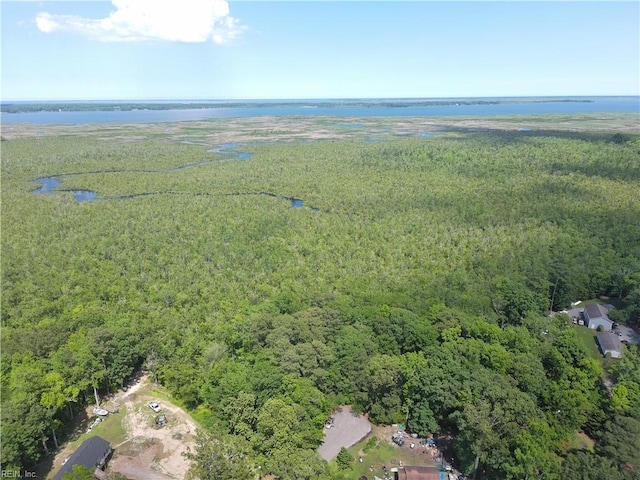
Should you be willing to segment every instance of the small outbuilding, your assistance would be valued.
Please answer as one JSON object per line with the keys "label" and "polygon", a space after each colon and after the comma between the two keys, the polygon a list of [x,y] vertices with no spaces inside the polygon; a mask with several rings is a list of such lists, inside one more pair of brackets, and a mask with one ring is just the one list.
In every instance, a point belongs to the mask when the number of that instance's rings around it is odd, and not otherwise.
{"label": "small outbuilding", "polygon": [[54,478],[54,480],[60,480],[68,473],[73,475],[73,467],[77,465],[82,465],[96,472],[94,474],[98,479],[102,476],[104,468],[112,453],[112,450],[108,442],[100,437],[94,436],[84,441],[76,451],[69,458]]}
{"label": "small outbuilding", "polygon": [[600,349],[602,353],[605,357],[609,354],[611,355],[611,358],[620,358],[622,354],[623,347],[617,335],[611,332],[601,332],[597,334],[597,341],[599,345]]}
{"label": "small outbuilding", "polygon": [[391,470],[394,471],[394,480],[447,480],[448,476],[446,472],[439,471],[437,467],[415,466],[406,466]]}
{"label": "small outbuilding", "polygon": [[611,331],[613,326],[613,321],[609,319],[607,309],[598,304],[590,304],[585,306],[583,314],[586,326],[594,330],[599,328],[600,326],[602,331]]}

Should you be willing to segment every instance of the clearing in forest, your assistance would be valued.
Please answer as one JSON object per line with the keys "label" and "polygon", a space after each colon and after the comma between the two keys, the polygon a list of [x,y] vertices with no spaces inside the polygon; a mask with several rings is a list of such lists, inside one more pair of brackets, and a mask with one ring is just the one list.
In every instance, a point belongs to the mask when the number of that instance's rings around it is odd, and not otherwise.
{"label": "clearing in forest", "polygon": [[[103,403],[118,404],[121,412],[112,415],[92,430],[91,434],[102,436],[111,443],[114,453],[108,464],[107,473],[119,473],[131,480],[157,480],[184,479],[189,467],[189,461],[182,455],[190,446],[193,450],[196,424],[184,410],[170,402],[165,391],[151,383],[148,375],[143,375],[130,388],[118,392],[108,399],[104,399]],[[85,433],[75,442],[64,447],[54,460],[54,467],[47,478],[52,478],[62,465],[62,462],[72,454],[77,445],[90,436]],[[126,439],[117,444],[113,443],[117,437],[109,434],[115,430],[123,430]],[[166,415],[167,424],[162,427],[156,427],[156,418],[160,415]],[[157,413],[147,406],[150,401],[157,401],[162,410]],[[123,438],[120,431],[119,440]]]}

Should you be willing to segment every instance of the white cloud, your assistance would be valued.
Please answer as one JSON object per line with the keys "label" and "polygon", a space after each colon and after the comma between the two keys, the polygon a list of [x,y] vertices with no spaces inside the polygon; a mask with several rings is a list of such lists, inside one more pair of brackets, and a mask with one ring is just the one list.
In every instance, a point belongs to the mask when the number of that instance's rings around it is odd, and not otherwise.
{"label": "white cloud", "polygon": [[126,41],[165,40],[183,42],[205,42],[210,39],[219,44],[227,42],[237,37],[244,28],[237,20],[229,15],[228,0],[111,0],[115,10],[108,17],[101,19],[93,19],[70,15],[56,15],[44,12],[37,15],[36,24],[39,30],[45,33],[66,32],[78,34],[103,41]]}

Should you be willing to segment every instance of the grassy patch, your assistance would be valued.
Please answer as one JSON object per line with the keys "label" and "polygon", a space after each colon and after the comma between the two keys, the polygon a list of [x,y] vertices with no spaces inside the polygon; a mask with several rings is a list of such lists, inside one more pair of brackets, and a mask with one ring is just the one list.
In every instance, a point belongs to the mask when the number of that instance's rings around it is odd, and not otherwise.
{"label": "grassy patch", "polygon": [[[354,459],[350,469],[343,471],[343,478],[359,478],[363,476],[370,478],[374,476],[384,478],[383,464],[388,469],[402,465],[435,465],[429,453],[422,453],[424,448],[416,444],[416,449],[410,449],[406,446],[402,448],[388,444],[385,440],[380,440],[376,446],[367,450],[367,453],[361,454],[370,436],[368,436],[362,441],[348,449]],[[362,457],[362,463],[358,460]]]}
{"label": "grassy patch", "polygon": [[152,396],[157,400],[163,400],[167,402],[177,404],[170,394],[167,389],[163,387],[156,384],[150,384],[150,388],[148,394]]}
{"label": "grassy patch", "polygon": [[126,406],[120,409],[119,413],[111,415],[97,426],[93,431],[94,432],[106,440],[112,445],[116,445],[124,442],[127,438],[126,430],[123,425],[123,421],[127,413]]}
{"label": "grassy patch", "polygon": [[574,325],[577,335],[584,347],[590,357],[598,361],[603,367],[605,372],[614,360],[610,356],[604,357],[601,353],[597,343],[596,337],[598,332],[585,326]]}
{"label": "grassy patch", "polygon": [[573,325],[577,335],[584,347],[590,357],[604,364],[604,358],[600,352],[597,344],[596,337],[597,333],[596,331],[585,326]]}
{"label": "grassy patch", "polygon": [[578,307],[582,308],[589,304],[595,304],[603,305],[611,304],[616,308],[620,308],[624,305],[622,301],[615,297],[604,297],[585,300],[580,303]]}
{"label": "grassy patch", "polygon": [[189,414],[198,426],[203,426],[209,429],[214,429],[218,427],[219,421],[211,411],[205,406],[200,405],[194,410],[185,409]]}
{"label": "grassy patch", "polygon": [[126,431],[123,425],[123,421],[127,413],[127,409],[123,406],[117,414],[112,414],[107,417],[88,433],[84,433],[72,442],[73,450],[74,451],[87,439],[94,436],[99,436],[107,441],[113,446],[117,445],[123,442],[127,439]]}

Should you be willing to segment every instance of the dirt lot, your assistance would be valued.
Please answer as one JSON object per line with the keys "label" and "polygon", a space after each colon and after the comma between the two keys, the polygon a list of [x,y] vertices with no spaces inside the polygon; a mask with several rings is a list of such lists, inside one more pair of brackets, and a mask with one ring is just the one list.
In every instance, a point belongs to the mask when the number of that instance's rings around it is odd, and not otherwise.
{"label": "dirt lot", "polygon": [[[153,394],[154,386],[150,381],[148,375],[142,375],[126,390],[118,392],[109,398],[103,400],[102,405],[110,410],[117,405],[121,410],[120,414],[111,415],[105,425],[110,421],[112,427],[120,420],[126,435],[126,441],[113,445],[114,453],[107,467],[107,473],[119,472],[131,480],[183,480],[189,467],[189,461],[182,455],[189,447],[193,448],[196,425],[186,412],[166,400],[156,398]],[[73,453],[78,444],[70,442],[54,458],[54,468],[47,478],[52,478],[65,459]],[[155,417],[160,414],[166,415],[168,421],[166,427],[155,428]],[[158,415],[146,405],[153,400],[158,401],[162,409]],[[97,426],[94,433],[101,435],[103,431]],[[87,411],[89,417],[93,416],[91,405]],[[79,440],[86,439],[84,435]]]}
{"label": "dirt lot", "polygon": [[[383,479],[387,477],[391,468],[403,466],[419,466],[436,467],[441,464],[443,454],[446,461],[450,459],[447,452],[443,452],[440,448],[446,449],[452,439],[440,436],[437,440],[438,447],[428,446],[425,439],[410,437],[408,434],[402,447],[392,442],[392,436],[401,429],[398,425],[373,425],[372,430],[368,436],[350,449],[354,459],[350,473],[350,478],[360,478],[365,475],[368,479],[376,478]],[[370,440],[376,438],[376,443],[367,445]],[[410,448],[413,443],[415,448]]]}
{"label": "dirt lot", "polygon": [[158,401],[162,408],[161,414],[166,415],[168,421],[166,427],[156,428],[155,423],[156,414],[147,405],[149,401],[155,400],[146,376],[139,383],[124,393],[121,401],[128,411],[123,423],[129,440],[115,448],[115,452],[107,471],[120,473],[132,480],[148,480],[183,479],[189,467],[189,462],[182,454],[189,447],[193,447],[196,425],[183,410],[165,401]]}
{"label": "dirt lot", "polygon": [[[405,442],[401,447],[393,442],[392,437],[398,430],[398,426],[388,425],[378,425],[373,428],[372,434],[382,441],[398,450],[399,463],[404,463],[406,465],[429,466],[437,466],[436,458],[440,456],[442,452],[437,448],[421,444],[421,438],[415,438],[405,437]],[[414,444],[414,448],[411,448],[411,444]]]}

